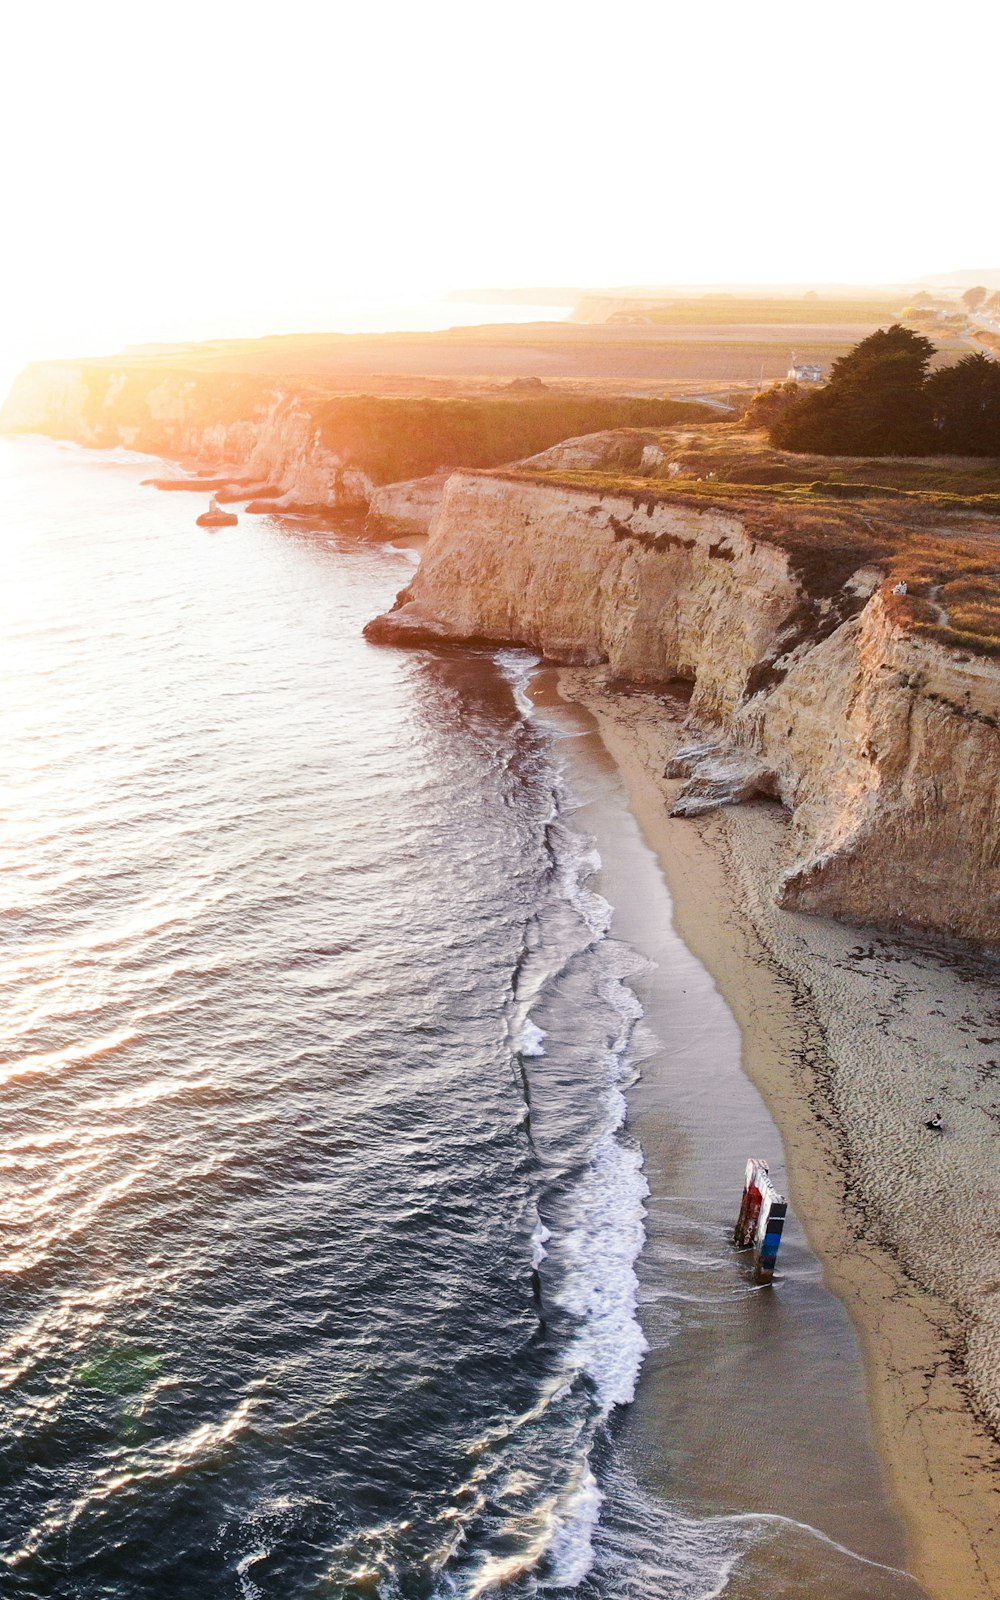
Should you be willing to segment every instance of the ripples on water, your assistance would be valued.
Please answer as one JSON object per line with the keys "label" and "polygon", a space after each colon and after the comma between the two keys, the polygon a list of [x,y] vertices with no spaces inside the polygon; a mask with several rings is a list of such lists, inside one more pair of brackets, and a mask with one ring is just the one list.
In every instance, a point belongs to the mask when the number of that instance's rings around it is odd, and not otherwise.
{"label": "ripples on water", "polygon": [[[191,506],[138,487],[146,464],[27,442],[4,446],[2,982],[2,1433],[4,1594],[103,1595],[470,1594],[523,1570],[570,1582],[585,1571],[597,1494],[587,1459],[602,1415],[630,1392],[640,1352],[630,1262],[641,1236],[639,1156],[618,1133],[624,1055],[636,1007],[623,982],[628,958],[604,938],[608,908],[585,890],[588,851],[562,820],[550,745],[515,703],[516,666],[476,658],[435,661],[368,648],[359,627],[406,578],[406,557],[244,517],[232,537],[205,536]],[[528,1014],[545,1002],[552,1013],[544,1042]]]}
{"label": "ripples on water", "polygon": [[520,656],[428,658],[367,647],[359,628],[407,578],[406,554],[250,517],[220,536],[194,527],[195,505],[139,487],[149,463],[27,441],[0,446],[4,577],[0,614],[4,655],[0,983],[6,1028],[1,1060],[0,1589],[4,1596],[115,1597],[472,1597],[503,1583],[514,1596],[543,1587],[683,1600],[720,1593],[737,1556],[759,1537],[728,1518],[697,1524],[644,1497],[616,1459],[606,1419],[631,1394],[642,1355],[632,1263],[642,1239],[642,1158],[621,1127],[637,1003],[627,982],[637,960],[608,934],[610,908],[586,887],[595,859],[573,825],[550,734],[530,718]]}

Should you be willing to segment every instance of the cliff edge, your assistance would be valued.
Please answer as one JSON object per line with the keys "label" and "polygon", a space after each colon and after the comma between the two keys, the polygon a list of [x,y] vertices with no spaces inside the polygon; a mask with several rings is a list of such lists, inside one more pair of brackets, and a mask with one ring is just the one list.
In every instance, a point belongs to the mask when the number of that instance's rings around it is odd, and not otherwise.
{"label": "cliff edge", "polygon": [[992,945],[1000,944],[1000,664],[989,640],[951,643],[942,607],[916,591],[937,588],[926,570],[932,555],[953,572],[1000,561],[1000,532],[990,518],[929,504],[906,506],[905,526],[878,501],[862,510],[708,488],[696,493],[643,482],[626,486],[518,470],[453,474],[419,569],[390,612],[369,624],[366,635],[379,643],[520,643],[561,664],[606,664],[619,679],[688,695],[692,741],[675,766],[688,781],[676,808],[681,815],[756,796],[775,798],[789,809],[796,847],[794,861],[775,888],[781,905],[894,928],[909,927]]}

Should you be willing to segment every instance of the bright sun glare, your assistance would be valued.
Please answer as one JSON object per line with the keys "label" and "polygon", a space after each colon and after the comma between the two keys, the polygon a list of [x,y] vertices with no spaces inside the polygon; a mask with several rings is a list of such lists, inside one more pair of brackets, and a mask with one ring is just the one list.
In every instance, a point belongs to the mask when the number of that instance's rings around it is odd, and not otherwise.
{"label": "bright sun glare", "polygon": [[949,71],[937,73],[928,31],[902,3],[806,7],[783,0],[769,7],[624,4],[599,17],[559,0],[542,7],[517,0],[498,14],[461,4],[333,6],[190,3],[153,11],[115,0],[84,7],[52,1],[8,15],[0,81],[7,189],[0,366],[6,373],[32,355],[99,353],[130,342],[385,323],[391,302],[410,306],[462,285],[909,280],[923,272],[990,265],[996,254],[996,224],[984,197],[985,161],[994,139],[989,96],[969,92],[964,60],[985,54],[998,22],[964,0],[935,26],[952,41]]}

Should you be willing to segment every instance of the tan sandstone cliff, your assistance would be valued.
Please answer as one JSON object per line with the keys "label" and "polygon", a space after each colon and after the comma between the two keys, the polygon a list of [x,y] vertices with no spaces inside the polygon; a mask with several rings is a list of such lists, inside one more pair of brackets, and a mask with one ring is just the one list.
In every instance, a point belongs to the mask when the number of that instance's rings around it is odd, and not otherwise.
{"label": "tan sandstone cliff", "polygon": [[96,447],[120,446],[195,463],[200,471],[282,491],[272,504],[275,509],[330,509],[338,506],[365,507],[374,487],[370,478],[322,441],[312,417],[298,395],[237,379],[224,381],[140,367],[118,371],[67,362],[35,363],[21,372],[3,406],[0,422],[8,430],[41,432]]}
{"label": "tan sandstone cliff", "polygon": [[669,495],[618,492],[510,473],[459,472],[451,477],[419,571],[392,611],[368,626],[369,638],[395,642],[515,642],[537,649],[556,663],[607,664],[625,681],[689,688],[693,745],[677,769],[690,778],[677,810],[681,813],[752,795],[775,796],[792,810],[797,860],[776,890],[785,906],[896,927],[903,925],[1000,944],[1000,808],[994,778],[1000,764],[1000,663],[912,635],[893,615],[880,570],[851,571],[832,593],[816,593],[772,532],[755,529],[753,511]]}
{"label": "tan sandstone cliff", "polygon": [[704,406],[665,399],[515,386],[474,386],[469,393],[439,393],[433,381],[414,379],[416,393],[383,392],[373,376],[371,393],[355,387],[341,393],[323,371],[321,350],[296,370],[276,371],[273,343],[263,339],[235,347],[207,345],[74,362],[39,362],[22,371],[0,411],[0,430],[42,433],[98,447],[120,446],[181,461],[233,500],[260,498],[272,509],[367,518],[368,533],[424,532],[437,511],[447,473],[461,465],[491,467],[558,447],[565,465],[612,459],[623,469],[639,465],[650,429],[705,416]]}

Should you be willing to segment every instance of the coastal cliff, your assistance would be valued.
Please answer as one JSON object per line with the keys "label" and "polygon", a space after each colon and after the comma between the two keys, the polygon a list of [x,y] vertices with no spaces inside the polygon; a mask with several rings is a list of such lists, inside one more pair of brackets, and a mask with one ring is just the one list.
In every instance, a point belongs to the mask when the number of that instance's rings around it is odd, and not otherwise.
{"label": "coastal cliff", "polygon": [[1000,762],[1000,663],[916,638],[894,622],[880,590],[859,614],[797,662],[777,689],[743,708],[735,730],[740,739],[760,749],[765,763],[775,770],[779,795],[792,807],[800,854],[781,885],[781,903],[788,907],[892,925],[912,925],[994,944],[1000,942],[1000,800],[994,778]]}
{"label": "coastal cliff", "polygon": [[156,369],[147,365],[115,367],[50,361],[29,366],[18,378],[0,413],[0,426],[9,431],[38,432],[99,448],[120,446],[189,463],[201,471],[280,489],[274,508],[306,510],[366,506],[375,486],[369,474],[324,442],[315,418],[299,394],[229,376],[224,380],[199,373]]}
{"label": "coastal cliff", "polygon": [[[780,551],[754,547],[743,535],[738,518],[677,505],[666,511],[652,499],[643,504],[630,495],[603,494],[503,475],[459,472],[449,479],[437,523],[417,574],[391,614],[369,628],[369,637],[389,637],[400,642],[450,638],[470,641],[513,642],[537,648],[550,660],[573,664],[608,663],[621,678],[652,684],[684,679],[694,685],[693,713],[722,716],[733,713],[743,698],[749,674],[800,600],[800,591]],[[752,588],[756,604],[745,604]]]}
{"label": "coastal cliff", "polygon": [[423,392],[405,394],[333,389],[308,362],[300,371],[275,372],[266,340],[234,348],[223,345],[80,362],[41,362],[24,369],[0,410],[0,430],[37,433],[102,448],[120,446],[173,459],[229,486],[228,499],[249,498],[267,489],[268,510],[364,518],[371,533],[425,532],[437,509],[446,477],[456,466],[489,467],[535,455],[577,435],[627,439],[625,458],[640,457],[645,436],[636,430],[705,417],[704,406],[658,398],[557,390],[545,386],[489,385],[467,393],[440,393],[425,379]]}
{"label": "coastal cliff", "polygon": [[1000,663],[989,655],[952,648],[914,630],[882,567],[866,562],[849,518],[841,526],[840,559],[816,559],[790,512],[643,489],[615,490],[530,474],[459,472],[450,479],[421,566],[392,611],[368,625],[370,639],[400,643],[518,643],[557,663],[607,666],[618,679],[689,694],[690,746],[675,762],[675,774],[688,779],[675,808],[681,816],[757,795],[780,800],[791,812],[796,857],[774,888],[781,904],[792,908],[893,927],[907,926],[991,944],[1000,943],[1000,802],[991,776],[1000,762]]}
{"label": "coastal cliff", "polygon": [[405,642],[521,643],[560,663],[605,665],[620,679],[688,697],[690,746],[673,764],[687,782],[675,806],[681,816],[757,795],[779,800],[790,811],[797,853],[774,887],[783,906],[893,927],[906,926],[1000,944],[1000,805],[989,777],[1000,755],[1000,609],[995,592],[1000,552],[996,501],[971,474],[972,498],[808,479],[830,465],[748,446],[743,430],[662,428],[665,421],[704,418],[704,408],[665,401],[539,391],[442,398],[332,394],[313,378],[267,379],[220,346],[164,355],[35,364],[21,375],[0,412],[0,427],[159,454],[206,473],[225,500],[249,499],[253,510],[351,516],[376,535],[432,530],[421,567],[391,613],[368,626],[369,638]]}

